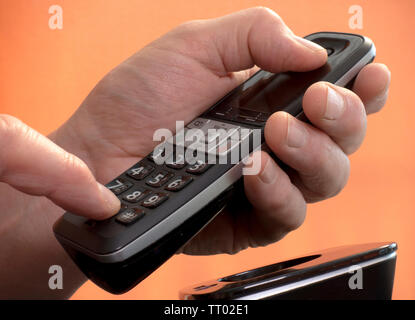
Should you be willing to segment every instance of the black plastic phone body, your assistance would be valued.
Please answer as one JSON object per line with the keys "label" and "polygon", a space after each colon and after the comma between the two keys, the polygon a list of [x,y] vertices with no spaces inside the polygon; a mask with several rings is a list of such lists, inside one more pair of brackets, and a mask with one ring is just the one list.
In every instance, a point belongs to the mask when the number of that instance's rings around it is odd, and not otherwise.
{"label": "black plastic phone body", "polygon": [[329,300],[351,299],[356,300],[388,300],[392,297],[397,251],[397,243],[372,243],[374,244],[352,245],[326,250],[301,257],[269,265],[220,278],[216,280],[203,282],[181,290],[180,298],[186,300],[216,300],[220,299],[233,300],[286,300],[297,299],[316,300],[320,299]]}
{"label": "black plastic phone body", "polygon": [[[110,292],[119,294],[128,291],[155,270],[213,219],[228,201],[242,175],[243,158],[241,153],[239,161],[203,166],[200,161],[192,165],[174,166],[165,163],[160,165],[154,162],[154,157],[146,157],[106,185],[119,196],[123,207],[119,214],[105,221],[94,221],[66,212],[54,225],[55,236],[83,272],[99,286]],[[313,82],[326,81],[342,86],[350,84],[360,70],[375,58],[375,47],[369,39],[358,35],[328,32],[309,35],[307,39],[317,42],[328,50],[329,55],[327,63],[319,69],[303,73],[290,72],[278,74],[274,74],[261,70],[221,99],[202,115],[188,124],[184,130],[199,128],[206,131],[210,128],[219,127],[228,132],[248,132],[237,136],[236,140],[228,136],[229,149],[248,141],[249,148],[248,153],[264,145],[263,134],[255,143],[252,132],[262,132],[266,120],[273,112],[284,110],[301,119],[306,119],[302,111],[301,101],[305,91]],[[222,148],[218,145],[213,148],[223,156],[229,157],[228,147]],[[183,150],[191,149],[183,143]]]}

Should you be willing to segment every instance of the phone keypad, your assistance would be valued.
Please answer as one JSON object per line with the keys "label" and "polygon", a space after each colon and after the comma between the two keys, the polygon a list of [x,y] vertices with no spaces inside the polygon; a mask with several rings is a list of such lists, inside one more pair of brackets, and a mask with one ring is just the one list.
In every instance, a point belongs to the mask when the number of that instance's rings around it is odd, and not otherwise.
{"label": "phone keypad", "polygon": [[[131,225],[142,218],[152,214],[158,215],[157,208],[170,198],[174,197],[213,166],[207,162],[207,156],[215,155],[210,151],[215,151],[217,156],[225,155],[244,140],[252,133],[252,129],[208,119],[198,118],[191,122],[185,129],[202,129],[201,140],[196,144],[204,147],[203,157],[193,153],[194,158],[186,163],[185,155],[188,150],[193,150],[192,146],[180,146],[173,140],[172,144],[175,151],[172,155],[167,155],[159,148],[128,170],[118,178],[106,185],[121,201],[121,209],[114,219],[120,224],[127,226]],[[217,133],[208,130],[210,129],[224,129]],[[159,163],[159,158],[168,159]]]}

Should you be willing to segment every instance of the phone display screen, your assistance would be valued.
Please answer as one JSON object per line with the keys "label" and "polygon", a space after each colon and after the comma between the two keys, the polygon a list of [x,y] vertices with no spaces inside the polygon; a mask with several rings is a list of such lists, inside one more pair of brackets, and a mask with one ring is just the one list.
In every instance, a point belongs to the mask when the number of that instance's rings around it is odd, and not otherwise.
{"label": "phone display screen", "polygon": [[312,84],[320,80],[330,71],[323,67],[311,72],[296,73],[292,72],[279,74],[272,74],[268,73],[262,77],[259,77],[258,81],[252,84],[243,85],[240,93],[231,98],[233,106],[239,108],[267,113],[271,113],[282,110],[290,104],[294,100],[305,93],[306,89]]}
{"label": "phone display screen", "polygon": [[264,71],[260,71],[252,78],[243,84],[226,97],[214,108],[208,114],[217,117],[233,119],[244,122],[264,122],[273,113],[279,111],[286,111],[295,114],[296,108],[301,108],[301,100],[305,92],[310,85],[321,80],[326,75],[330,72],[330,67],[328,64],[318,69],[308,72],[291,72],[276,74]]}

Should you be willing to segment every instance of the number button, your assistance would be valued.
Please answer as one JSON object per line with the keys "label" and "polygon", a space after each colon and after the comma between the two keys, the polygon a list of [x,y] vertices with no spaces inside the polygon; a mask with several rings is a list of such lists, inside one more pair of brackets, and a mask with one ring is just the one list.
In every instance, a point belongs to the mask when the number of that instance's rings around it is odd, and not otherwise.
{"label": "number button", "polygon": [[134,190],[134,191],[124,196],[123,199],[124,200],[131,203],[137,203],[150,193],[151,193],[151,191],[146,189],[137,189],[139,190]]}
{"label": "number button", "polygon": [[146,184],[153,187],[159,187],[163,185],[174,175],[167,171],[161,171],[153,175],[148,179],[147,178]]}
{"label": "number button", "polygon": [[130,169],[126,174],[136,180],[141,180],[150,174],[154,169],[155,168],[149,165],[141,165],[141,166]]}
{"label": "number button", "polygon": [[164,193],[156,193],[150,196],[141,203],[142,206],[149,208],[154,208],[158,206],[166,200],[168,199],[168,194]]}
{"label": "number button", "polygon": [[186,166],[186,163],[184,158],[184,154],[177,154],[176,157],[172,158],[174,157],[169,158],[166,162],[166,165],[171,168],[176,169],[176,170],[181,169]]}
{"label": "number button", "polygon": [[166,155],[166,151],[164,146],[162,145],[158,145],[160,146],[156,146],[154,150],[150,153],[147,159],[157,164],[161,164],[158,162],[160,161],[164,162],[163,159]]}
{"label": "number button", "polygon": [[144,210],[137,208],[132,208],[124,211],[117,215],[117,216],[115,220],[120,223],[125,225],[129,225],[135,222],[144,216],[145,214]]}
{"label": "number button", "polygon": [[178,191],[182,189],[191,182],[192,182],[193,178],[189,176],[178,176],[178,177],[171,181],[165,188],[166,190],[171,191]]}
{"label": "number button", "polygon": [[189,166],[186,170],[186,172],[194,174],[201,174],[203,173],[210,168],[211,165],[204,162],[205,161],[199,160],[194,164]]}
{"label": "number button", "polygon": [[116,179],[116,180],[110,183],[107,187],[109,189],[116,195],[118,195],[122,193],[132,187],[133,184],[130,182],[123,179]]}

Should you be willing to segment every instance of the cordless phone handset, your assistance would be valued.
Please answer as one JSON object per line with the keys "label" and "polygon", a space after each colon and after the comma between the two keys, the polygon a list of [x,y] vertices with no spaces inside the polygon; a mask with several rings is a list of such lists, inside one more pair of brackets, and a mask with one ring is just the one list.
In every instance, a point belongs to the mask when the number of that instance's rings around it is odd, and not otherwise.
{"label": "cordless phone handset", "polygon": [[285,111],[300,119],[305,119],[301,104],[306,88],[318,81],[326,81],[341,86],[347,86],[363,67],[375,58],[375,47],[369,39],[359,35],[328,32],[311,34],[306,38],[323,46],[328,52],[328,59],[325,65],[313,71],[301,73],[291,72],[276,74],[261,70],[221,99],[205,112],[158,146],[153,152],[106,185],[121,201],[121,210],[116,216],[104,221],[93,221],[67,212],[54,224],[54,232],[58,240],[82,271],[99,286],[113,293],[122,293],[132,288],[156,269],[176,252],[216,216],[228,201],[243,173],[244,161],[254,150],[265,147],[263,129],[266,121],[274,112]]}

